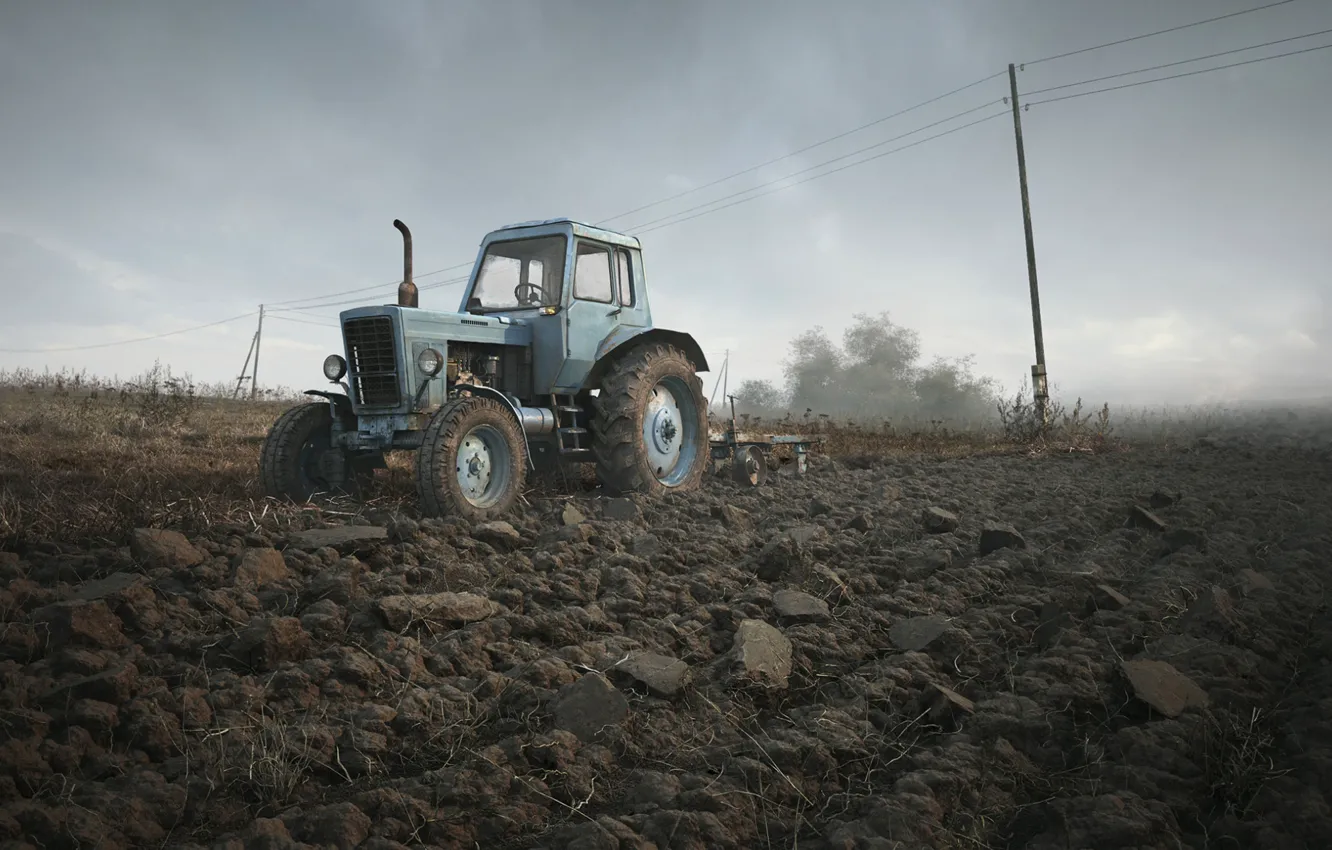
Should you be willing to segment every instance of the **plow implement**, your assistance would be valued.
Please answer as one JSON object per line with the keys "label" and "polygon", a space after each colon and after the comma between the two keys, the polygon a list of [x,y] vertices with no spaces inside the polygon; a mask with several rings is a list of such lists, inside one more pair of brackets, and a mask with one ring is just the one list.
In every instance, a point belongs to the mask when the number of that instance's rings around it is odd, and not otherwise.
{"label": "plow implement", "polygon": [[779,468],[782,462],[775,452],[779,447],[789,447],[795,475],[802,476],[808,472],[808,454],[811,446],[823,443],[824,437],[820,435],[778,435],[739,431],[736,426],[733,396],[727,396],[731,407],[731,416],[725,431],[709,434],[710,460],[713,474],[722,474],[728,463],[731,477],[737,482],[750,487],[761,486],[767,479],[769,472]]}

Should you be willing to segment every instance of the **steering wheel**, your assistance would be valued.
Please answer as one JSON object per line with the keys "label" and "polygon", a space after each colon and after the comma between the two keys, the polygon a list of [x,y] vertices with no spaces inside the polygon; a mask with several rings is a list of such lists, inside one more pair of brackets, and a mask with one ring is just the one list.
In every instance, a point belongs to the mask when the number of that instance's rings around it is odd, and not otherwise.
{"label": "steering wheel", "polygon": [[543,291],[541,287],[535,284],[529,283],[522,283],[514,288],[514,295],[519,305],[526,306],[536,305],[541,303],[543,295]]}

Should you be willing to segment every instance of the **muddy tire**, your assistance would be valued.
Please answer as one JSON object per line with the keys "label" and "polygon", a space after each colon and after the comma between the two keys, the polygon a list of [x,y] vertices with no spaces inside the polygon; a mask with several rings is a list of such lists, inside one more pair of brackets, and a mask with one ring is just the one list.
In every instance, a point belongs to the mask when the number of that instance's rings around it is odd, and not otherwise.
{"label": "muddy tire", "polygon": [[261,449],[259,468],[260,483],[265,495],[305,502],[318,495],[362,495],[373,478],[373,470],[364,459],[354,460],[345,455],[346,481],[339,485],[333,485],[321,466],[321,456],[331,449],[332,417],[328,403],[313,402],[296,406],[283,413],[270,429]]}
{"label": "muddy tire", "polygon": [[512,508],[525,483],[526,463],[524,437],[512,413],[496,400],[478,396],[465,396],[450,402],[438,410],[424,432],[423,442],[416,455],[417,487],[423,514],[435,517],[458,515],[473,521],[486,521],[498,518]]}
{"label": "muddy tire", "polygon": [[654,495],[669,491],[685,491],[697,488],[710,461],[706,405],[701,382],[690,359],[679,349],[660,343],[650,343],[633,349],[613,363],[600,382],[600,395],[594,400],[593,447],[598,480],[607,492],[618,494],[635,492]]}

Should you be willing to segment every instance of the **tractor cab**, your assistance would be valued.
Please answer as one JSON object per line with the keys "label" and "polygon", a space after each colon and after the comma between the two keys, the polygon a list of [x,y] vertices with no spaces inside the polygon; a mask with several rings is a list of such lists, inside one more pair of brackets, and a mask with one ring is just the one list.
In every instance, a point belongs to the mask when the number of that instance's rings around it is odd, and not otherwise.
{"label": "tractor cab", "polygon": [[462,300],[461,312],[481,316],[500,315],[529,323],[533,330],[534,384],[562,393],[578,392],[606,344],[613,341],[618,329],[644,329],[653,324],[643,277],[641,243],[632,237],[565,219],[518,223],[492,231],[482,242]]}

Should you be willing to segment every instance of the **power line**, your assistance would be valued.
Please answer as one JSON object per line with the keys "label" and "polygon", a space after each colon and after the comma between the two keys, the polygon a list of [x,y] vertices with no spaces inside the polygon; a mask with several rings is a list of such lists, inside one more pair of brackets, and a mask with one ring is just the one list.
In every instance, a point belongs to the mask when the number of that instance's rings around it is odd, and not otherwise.
{"label": "power line", "polygon": [[337,329],[339,325],[329,322],[320,322],[294,317],[279,315],[268,315],[269,320],[278,320],[327,328]]}
{"label": "power line", "polygon": [[1077,82],[1037,89],[1023,93],[1022,97],[1070,88],[1089,84],[1177,66],[1289,42],[1332,33],[1332,29],[1323,30],[1228,50],[1188,59],[1087,79]]}
{"label": "power line", "polygon": [[[312,310],[351,305],[364,305],[364,298],[355,298],[353,299],[341,300],[318,304],[304,305],[298,308],[281,308],[286,312],[300,312],[312,315],[320,315],[311,313]],[[421,291],[458,285],[470,279],[471,274],[420,286]],[[386,286],[396,286],[400,281],[376,288],[386,288]]]}
{"label": "power line", "polygon": [[1178,79],[1267,61],[1332,48],[1332,43],[1323,45],[1237,62],[1145,80],[1069,94],[1026,103],[1028,107],[1124,89],[1170,80]]}
{"label": "power line", "polygon": [[0,353],[20,354],[49,353],[90,350],[155,340],[167,337],[205,329],[237,321],[258,315],[258,311],[251,312],[208,323],[143,337],[97,344],[53,348],[35,349],[0,349]]}
{"label": "power line", "polygon": [[984,83],[1003,75],[1001,71],[895,112],[854,128],[826,138],[775,158],[679,193],[604,219],[594,223],[599,226],[609,222],[689,195],[761,169],[769,165],[777,163],[859,132]]}
{"label": "power line", "polygon": [[[1002,110],[985,117],[883,152],[766,192],[716,207],[714,205],[746,195],[874,149],[1001,102],[1001,99],[968,109],[892,138],[828,160],[747,189],[643,224],[634,229],[637,233],[644,234],[773,194],[779,191],[890,155],[951,134],[1006,114]],[[432,284],[422,288],[438,288],[464,282],[470,279],[469,275]],[[312,305],[301,310],[341,306],[351,303],[361,303],[358,298],[351,301]]]}
{"label": "power line", "polygon": [[772,180],[738,192],[637,225],[635,231],[641,233],[650,232],[652,225],[740,196],[791,178],[884,146],[916,134],[920,132],[1002,102],[1002,99],[996,99],[952,115],[890,138]]}
{"label": "power line", "polygon": [[1279,0],[1268,4],[1189,23],[1074,50],[1021,63],[1024,67],[1065,58],[1105,48],[1182,30],[1218,21],[1269,9],[1295,2],[1295,0]]}
{"label": "power line", "polygon": [[[870,122],[825,138],[780,156],[679,193],[640,206],[594,223],[597,226],[679,199],[703,190],[729,181],[862,131],[967,90],[1002,76],[1005,72],[1001,71],[909,106]],[[398,285],[396,280],[382,285],[370,286],[327,295],[274,303],[283,310],[298,309],[282,305],[366,292]],[[359,299],[313,304],[301,304],[299,309],[319,309],[359,303]],[[642,227],[655,224],[665,219],[681,215],[735,196],[729,195],[700,206],[677,212],[669,216],[647,222]],[[422,286],[422,290],[451,286],[471,279],[470,275]],[[473,259],[429,274],[433,274],[471,266]],[[903,136],[881,142],[878,146],[890,143]],[[875,146],[845,155],[852,156]]]}
{"label": "power line", "polygon": [[[401,280],[395,280],[387,283],[370,285],[334,293],[328,293],[321,295],[276,302],[271,306],[280,307],[283,311],[297,309],[293,307],[282,307],[281,305],[297,304],[306,301],[313,301],[372,291],[378,289],[397,285]],[[429,277],[442,273],[471,265],[471,261],[428,272],[416,276],[417,279]]]}
{"label": "power line", "polygon": [[[811,176],[787,185],[781,186],[764,193],[735,201],[731,203],[649,228],[638,230],[640,234],[650,232],[748,202],[818,179],[909,149],[933,140],[938,139],[1008,114],[1007,110],[1001,110],[989,115],[941,132],[851,163],[843,165],[829,171]],[[781,178],[771,183],[776,183],[788,178]]]}

